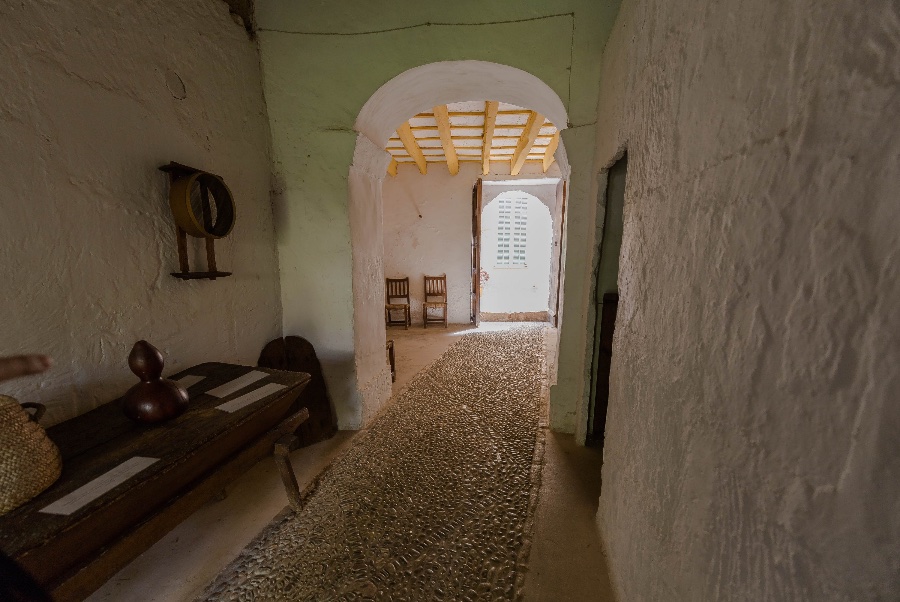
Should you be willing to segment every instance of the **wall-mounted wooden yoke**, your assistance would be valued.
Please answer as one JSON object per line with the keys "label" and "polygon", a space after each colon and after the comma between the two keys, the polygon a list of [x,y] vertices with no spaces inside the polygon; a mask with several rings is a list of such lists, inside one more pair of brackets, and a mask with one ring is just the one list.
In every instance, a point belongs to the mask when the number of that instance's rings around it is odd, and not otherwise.
{"label": "wall-mounted wooden yoke", "polygon": [[[176,222],[186,233],[199,238],[222,238],[231,232],[235,219],[235,206],[230,190],[220,177],[204,172],[197,171],[192,174],[175,179],[172,183],[170,193],[170,205]],[[211,213],[215,209],[215,216]]]}
{"label": "wall-mounted wooden yoke", "polygon": [[[236,214],[234,201],[231,192],[221,177],[198,169],[177,163],[173,162],[159,168],[170,175],[170,205],[176,224],[176,235],[179,257],[180,271],[171,274],[180,279],[212,279],[229,276],[230,272],[217,271],[214,244],[214,240],[228,235],[234,227]],[[191,272],[189,267],[186,234],[205,240],[208,268],[207,272]]]}

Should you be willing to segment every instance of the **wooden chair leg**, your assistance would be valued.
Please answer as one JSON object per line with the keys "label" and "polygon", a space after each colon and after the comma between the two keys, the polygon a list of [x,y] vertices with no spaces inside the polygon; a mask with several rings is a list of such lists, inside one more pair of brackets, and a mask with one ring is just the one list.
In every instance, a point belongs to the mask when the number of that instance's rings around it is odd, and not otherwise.
{"label": "wooden chair leg", "polygon": [[386,348],[388,353],[388,362],[390,367],[391,379],[392,383],[397,381],[396,380],[395,353],[393,340],[388,340],[386,344]]}

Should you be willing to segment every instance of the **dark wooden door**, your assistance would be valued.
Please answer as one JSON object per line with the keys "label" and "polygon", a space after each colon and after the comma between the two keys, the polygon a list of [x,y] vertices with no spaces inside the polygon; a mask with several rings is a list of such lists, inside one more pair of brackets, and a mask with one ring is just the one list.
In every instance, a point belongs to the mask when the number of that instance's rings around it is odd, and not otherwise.
{"label": "dark wooden door", "polygon": [[481,269],[480,253],[481,231],[481,217],[482,189],[483,181],[480,177],[473,188],[472,201],[472,224],[471,257],[472,280],[471,287],[471,322],[477,327],[480,322],[480,303]]}
{"label": "dark wooden door", "polygon": [[600,443],[604,437],[609,396],[610,370],[618,301],[618,273],[624,222],[624,206],[627,172],[627,156],[623,156],[609,169],[606,179],[604,220],[599,252],[599,258],[594,279],[595,296],[594,301],[595,313],[589,413],[587,428],[589,441]]}
{"label": "dark wooden door", "polygon": [[591,438],[595,440],[601,439],[605,432],[605,426],[609,397],[609,384],[613,341],[617,311],[618,293],[605,293],[598,307],[598,313],[595,330],[597,343],[595,348],[596,356],[596,369],[592,396],[594,400],[590,429]]}

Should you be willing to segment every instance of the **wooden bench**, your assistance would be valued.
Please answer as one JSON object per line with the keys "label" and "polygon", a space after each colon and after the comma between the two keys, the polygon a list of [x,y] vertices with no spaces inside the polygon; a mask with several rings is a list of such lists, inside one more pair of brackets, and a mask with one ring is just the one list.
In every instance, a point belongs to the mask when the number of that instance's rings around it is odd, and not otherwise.
{"label": "wooden bench", "polygon": [[[293,431],[309,412],[296,406],[296,399],[310,379],[308,374],[209,362],[181,371],[174,379],[192,375],[204,378],[188,388],[191,400],[187,411],[172,421],[156,426],[139,425],[125,418],[117,400],[48,429],[49,436],[59,447],[63,457],[63,473],[55,484],[31,501],[0,518],[0,548],[34,576],[58,601],[83,600],[118,571],[210,499],[220,494],[227,484],[265,456],[271,455],[276,440]],[[48,506],[135,457],[157,459],[127,480],[67,515],[40,512]],[[271,382],[284,387],[231,413],[215,407]],[[266,377],[224,397],[213,397],[206,392],[255,370],[267,373]]]}

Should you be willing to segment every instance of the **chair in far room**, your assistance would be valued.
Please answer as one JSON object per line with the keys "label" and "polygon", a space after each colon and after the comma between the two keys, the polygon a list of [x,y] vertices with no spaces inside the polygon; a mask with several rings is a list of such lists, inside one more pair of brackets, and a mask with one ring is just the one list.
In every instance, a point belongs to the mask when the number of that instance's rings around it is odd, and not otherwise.
{"label": "chair in far room", "polygon": [[[398,279],[386,278],[386,292],[385,315],[386,326],[401,325],[408,329],[411,324],[409,287],[409,277]],[[394,312],[402,312],[402,318],[394,319]],[[402,303],[397,302],[399,300],[406,301]]]}
{"label": "chair in far room", "polygon": [[[442,324],[446,329],[448,325],[447,316],[447,295],[446,274],[439,276],[424,276],[424,292],[423,315],[424,327],[427,328],[428,324]],[[430,315],[428,310],[432,310],[437,315]]]}

